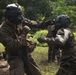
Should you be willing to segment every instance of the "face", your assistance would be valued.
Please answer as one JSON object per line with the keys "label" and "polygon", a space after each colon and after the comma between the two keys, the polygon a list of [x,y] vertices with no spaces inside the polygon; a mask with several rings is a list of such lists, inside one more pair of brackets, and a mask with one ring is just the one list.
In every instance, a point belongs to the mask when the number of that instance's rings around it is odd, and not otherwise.
{"label": "face", "polygon": [[15,18],[15,24],[17,25],[22,24],[23,20],[22,16],[19,16]]}

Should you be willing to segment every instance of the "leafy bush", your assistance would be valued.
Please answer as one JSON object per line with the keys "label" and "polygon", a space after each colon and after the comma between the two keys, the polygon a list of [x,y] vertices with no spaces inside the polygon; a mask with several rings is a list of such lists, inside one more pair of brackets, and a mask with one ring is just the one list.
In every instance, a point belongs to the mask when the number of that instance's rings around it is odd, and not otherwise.
{"label": "leafy bush", "polygon": [[1,42],[0,44],[0,52],[4,52],[5,50],[5,48]]}
{"label": "leafy bush", "polygon": [[[37,31],[34,35],[33,33],[33,38],[31,36],[30,39],[35,41],[37,44],[37,46],[47,46],[47,43],[39,43],[37,40],[38,37],[43,36],[41,37],[46,37],[46,36],[48,32],[47,30],[41,30]],[[32,35],[32,34],[28,34],[31,35]]]}

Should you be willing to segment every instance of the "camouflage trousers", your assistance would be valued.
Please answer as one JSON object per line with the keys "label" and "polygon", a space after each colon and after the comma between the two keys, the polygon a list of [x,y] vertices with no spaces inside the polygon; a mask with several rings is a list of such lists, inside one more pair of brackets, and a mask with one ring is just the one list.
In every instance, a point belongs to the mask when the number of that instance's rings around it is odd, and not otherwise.
{"label": "camouflage trousers", "polygon": [[48,45],[48,62],[53,62],[58,61],[56,62],[60,63],[60,52],[59,48],[56,47],[56,48],[52,46],[50,48],[50,45]]}
{"label": "camouflage trousers", "polygon": [[24,71],[23,62],[19,57],[16,57],[16,58],[9,60],[10,68],[10,75],[24,75]]}
{"label": "camouflage trousers", "polygon": [[59,69],[57,73],[55,74],[58,75],[76,75],[76,51],[75,53],[63,55],[61,59],[61,64]]}
{"label": "camouflage trousers", "polygon": [[29,75],[42,75],[39,69],[39,68],[35,62],[31,55],[29,55],[29,62],[30,60],[29,65],[29,71],[28,72],[30,73],[27,74],[26,70],[25,69],[26,75]]}

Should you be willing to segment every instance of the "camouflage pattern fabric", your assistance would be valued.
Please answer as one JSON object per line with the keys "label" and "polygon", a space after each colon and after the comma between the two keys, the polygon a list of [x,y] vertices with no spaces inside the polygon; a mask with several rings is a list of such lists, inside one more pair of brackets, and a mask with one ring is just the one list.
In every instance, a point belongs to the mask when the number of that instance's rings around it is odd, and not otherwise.
{"label": "camouflage pattern fabric", "polygon": [[[64,45],[60,47],[62,48],[62,57],[61,57],[61,64],[60,64],[60,67],[57,73],[56,73],[56,75],[76,75],[76,43],[75,42],[74,36],[72,32],[70,29],[66,29],[66,32],[65,29],[61,29],[58,32],[59,35],[62,35],[62,38],[64,36],[65,37],[64,42],[61,43],[67,42]],[[66,35],[67,33],[68,35]],[[60,40],[62,39],[60,38]],[[66,36],[65,36],[66,35]]]}
{"label": "camouflage pattern fabric", "polygon": [[[24,69],[25,67],[21,64],[23,64],[20,58],[21,58],[20,55],[21,51],[23,51],[23,50],[22,46],[23,47],[22,43],[19,39],[18,37],[20,36],[20,32],[17,30],[18,29],[14,27],[16,26],[9,24],[11,23],[9,23],[5,21],[2,23],[2,25],[0,29],[0,41],[5,47],[6,54],[8,55],[8,59],[10,66],[10,74],[13,75],[24,75]],[[29,62],[30,60],[32,64],[34,65],[34,67],[34,68],[32,68],[33,66],[31,65],[30,67],[29,65],[30,68],[29,73],[32,73],[29,75],[32,75],[34,72],[38,74],[35,75],[41,75],[40,71],[39,70],[38,68],[37,70],[38,67],[32,62],[34,61],[31,61],[30,56],[29,58]],[[24,50],[26,51],[28,49],[25,48]],[[28,62],[27,60],[24,61]],[[26,65],[28,65],[29,64],[30,65],[29,63],[27,64]],[[33,71],[32,70],[32,69],[35,69]],[[27,58],[25,57],[24,57],[25,59]],[[36,67],[37,67],[36,69],[35,67]],[[17,57],[19,58],[16,58]]]}
{"label": "camouflage pattern fabric", "polygon": [[61,64],[59,69],[57,73],[55,74],[58,75],[76,75],[76,51],[75,53],[67,54],[62,56],[61,60]]}
{"label": "camouflage pattern fabric", "polygon": [[60,67],[56,75],[76,75],[76,44],[74,36],[72,30],[68,28],[62,28],[58,29],[58,30],[56,34],[56,37],[50,38],[41,38],[43,37],[39,38],[41,42],[42,39],[44,42],[47,42],[53,45],[58,45],[59,47],[62,51],[61,61],[59,62],[61,62]]}
{"label": "camouflage pattern fabric", "polygon": [[24,75],[24,70],[23,63],[21,59],[17,57],[17,58],[10,60],[9,65],[10,63],[10,75]]}

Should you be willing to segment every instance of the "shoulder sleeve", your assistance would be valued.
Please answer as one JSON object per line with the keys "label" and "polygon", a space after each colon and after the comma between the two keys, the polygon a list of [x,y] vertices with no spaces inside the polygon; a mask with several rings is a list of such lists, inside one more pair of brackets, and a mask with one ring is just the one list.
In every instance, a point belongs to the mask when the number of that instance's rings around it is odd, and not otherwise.
{"label": "shoulder sleeve", "polygon": [[68,40],[71,33],[71,31],[67,29],[61,29],[63,30],[59,30],[57,33],[55,40],[58,44],[64,45],[67,41]]}

